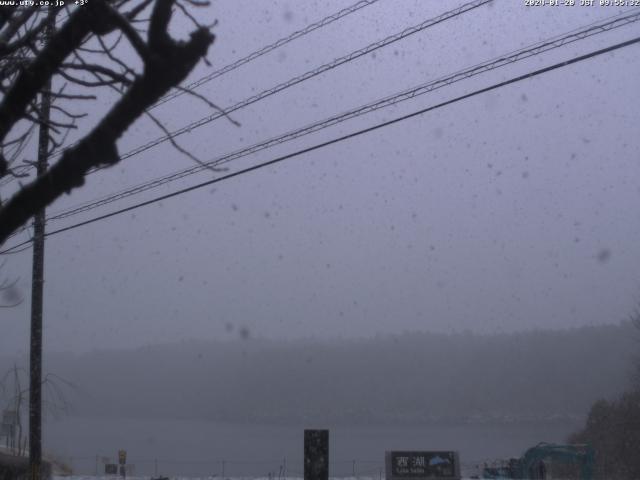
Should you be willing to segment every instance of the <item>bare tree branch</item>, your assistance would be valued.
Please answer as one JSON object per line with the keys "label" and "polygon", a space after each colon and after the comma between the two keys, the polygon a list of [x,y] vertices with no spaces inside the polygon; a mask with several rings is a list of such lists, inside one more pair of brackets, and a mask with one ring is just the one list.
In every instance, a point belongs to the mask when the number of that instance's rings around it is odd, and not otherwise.
{"label": "bare tree branch", "polygon": [[44,30],[49,21],[50,17],[55,17],[57,13],[53,10],[49,10],[45,18],[41,20],[38,25],[27,29],[27,33],[23,36],[10,43],[4,42],[0,39],[0,56],[8,55],[23,47],[27,46],[37,38]]}
{"label": "bare tree branch", "polygon": [[[77,70],[89,72],[95,72],[111,78],[110,84],[119,83],[125,85],[130,85],[133,80],[129,78],[124,74],[122,74],[102,65],[95,64],[91,64],[84,62],[80,64],[68,63],[63,64],[60,74],[72,76],[65,70]],[[99,86],[108,83],[104,81],[96,83],[101,85],[94,85],[89,82],[82,80],[86,84],[91,87],[94,86]]]}
{"label": "bare tree branch", "polygon": [[19,30],[29,19],[37,10],[37,6],[32,6],[18,14],[10,17],[7,22],[6,28],[0,33],[0,47],[7,45],[14,36]]}
{"label": "bare tree branch", "polygon": [[[199,60],[205,56],[215,37],[207,28],[200,28],[192,32],[189,41],[174,41],[167,32],[174,0],[156,0],[152,11],[147,44],[149,54],[144,59],[144,71],[131,84],[120,99],[90,133],[72,147],[65,150],[58,162],[42,175],[24,187],[11,198],[0,211],[0,244],[37,212],[60,196],[84,184],[84,178],[89,169],[113,165],[120,160],[115,143],[139,116],[171,88],[183,81]],[[97,0],[91,6],[102,5],[101,12],[109,25],[97,25],[97,17],[80,16],[82,12],[92,11],[96,16],[98,10],[78,9],[61,30],[53,36],[51,41],[21,75],[27,79],[27,86],[18,87],[14,86],[0,106],[0,140],[4,138],[11,127],[24,113],[31,100],[42,86],[44,82],[32,77],[36,71],[43,75],[52,75],[61,65],[66,57],[81,45],[83,38],[91,32],[99,34],[107,33],[114,24],[114,16],[103,0]],[[79,19],[90,22],[90,26],[80,23]],[[58,49],[52,49],[50,45],[56,45]],[[115,21],[115,28],[120,28]]]}
{"label": "bare tree branch", "polygon": [[195,97],[204,102],[211,108],[216,110],[222,114],[232,124],[237,127],[241,126],[240,122],[239,122],[234,119],[223,109],[214,103],[204,96],[198,93],[191,89],[185,88],[181,86],[177,85],[175,88],[188,94]]}
{"label": "bare tree branch", "polygon": [[138,54],[145,62],[149,61],[150,52],[148,46],[133,27],[126,17],[125,17],[112,7],[107,5],[113,22],[127,38]]}

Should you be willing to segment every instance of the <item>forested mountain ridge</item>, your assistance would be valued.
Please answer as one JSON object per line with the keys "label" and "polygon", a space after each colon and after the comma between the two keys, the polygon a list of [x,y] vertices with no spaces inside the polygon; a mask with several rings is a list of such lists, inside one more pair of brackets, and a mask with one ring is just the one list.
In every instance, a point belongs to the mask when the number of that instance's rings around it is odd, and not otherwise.
{"label": "forested mountain ridge", "polygon": [[[412,332],[400,335],[358,340],[317,341],[311,340],[286,342],[249,339],[230,342],[194,341],[128,350],[109,350],[80,354],[50,354],[44,368],[74,382],[78,390],[68,393],[75,414],[87,416],[190,418],[238,422],[285,422],[308,421],[359,423],[539,421],[583,417],[595,400],[615,395],[628,386],[633,356],[637,352],[640,333],[628,323],[618,325],[586,327],[559,331],[533,331],[513,334],[481,335],[466,333],[444,334]],[[10,359],[0,359],[0,364],[9,367]]]}

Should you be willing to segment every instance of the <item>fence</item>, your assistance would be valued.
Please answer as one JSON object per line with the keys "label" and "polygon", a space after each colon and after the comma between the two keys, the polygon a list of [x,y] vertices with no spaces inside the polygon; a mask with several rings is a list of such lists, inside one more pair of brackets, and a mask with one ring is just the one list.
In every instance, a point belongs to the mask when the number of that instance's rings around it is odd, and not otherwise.
{"label": "fence", "polygon": [[[252,478],[261,477],[279,480],[289,477],[300,478],[304,477],[302,459],[290,461],[286,458],[267,460],[208,460],[188,459],[142,458],[130,457],[127,461],[127,475],[135,477],[168,476],[219,478]],[[370,478],[374,480],[384,480],[384,460],[345,460],[331,461],[329,470],[331,477],[339,477]],[[62,460],[72,469],[74,475],[86,475],[105,476],[105,465],[119,462],[112,456],[96,455],[92,457],[69,457]]]}

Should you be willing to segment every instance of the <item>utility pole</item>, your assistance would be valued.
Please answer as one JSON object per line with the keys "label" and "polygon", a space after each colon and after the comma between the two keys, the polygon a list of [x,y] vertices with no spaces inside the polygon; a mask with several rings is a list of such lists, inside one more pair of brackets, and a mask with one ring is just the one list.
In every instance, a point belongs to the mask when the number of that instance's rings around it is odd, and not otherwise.
{"label": "utility pole", "polygon": [[14,362],[14,392],[15,404],[14,408],[15,414],[15,421],[11,432],[12,436],[11,443],[12,453],[16,455],[16,429],[19,428],[19,434],[17,444],[17,455],[21,454],[22,431],[21,420],[22,394],[17,366]]}
{"label": "utility pole", "polygon": [[[42,448],[42,321],[43,304],[44,258],[45,210],[44,208],[34,216],[31,311],[30,350],[29,431],[29,456],[30,480],[41,480]],[[37,175],[41,176],[46,172],[49,146],[49,127],[51,100],[51,79],[49,78],[42,91],[39,118],[40,122],[39,129],[37,168]],[[55,24],[55,18],[52,14],[48,16],[48,23],[44,32],[44,42],[48,42]]]}

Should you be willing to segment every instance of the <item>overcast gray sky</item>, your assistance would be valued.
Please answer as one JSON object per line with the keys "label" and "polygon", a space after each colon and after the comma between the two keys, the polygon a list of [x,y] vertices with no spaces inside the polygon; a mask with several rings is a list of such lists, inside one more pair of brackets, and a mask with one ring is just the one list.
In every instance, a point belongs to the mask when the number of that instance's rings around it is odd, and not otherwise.
{"label": "overcast gray sky", "polygon": [[[635,45],[464,101],[274,166],[49,238],[46,244],[45,349],[73,351],[184,340],[237,338],[242,327],[253,336],[275,338],[367,336],[411,330],[495,332],[619,322],[628,315],[640,299],[637,263],[640,256],[640,135],[639,45]],[[496,0],[491,4],[425,30],[232,114],[242,127],[220,119],[179,138],[181,144],[206,160],[622,12],[616,7],[525,7],[522,0]],[[462,1],[382,0],[200,87],[199,91],[223,108],[357,49],[458,6]],[[216,1],[201,16],[219,20],[208,66],[202,64],[190,78],[194,80],[354,2],[340,1],[272,1],[246,2]],[[425,107],[491,84],[634,37],[640,30],[633,24],[474,78],[229,164],[230,172]],[[51,206],[51,213],[193,165],[166,143],[90,177],[85,187]],[[18,308],[2,311],[0,349],[6,353],[27,352],[31,252],[9,256],[3,274],[18,281],[26,302]],[[155,110],[172,130],[211,113],[208,107],[185,94]],[[52,230],[214,177],[207,171],[67,220],[49,224]],[[118,145],[122,153],[162,134],[149,121],[140,121]],[[176,35],[192,27],[176,17]]]}

